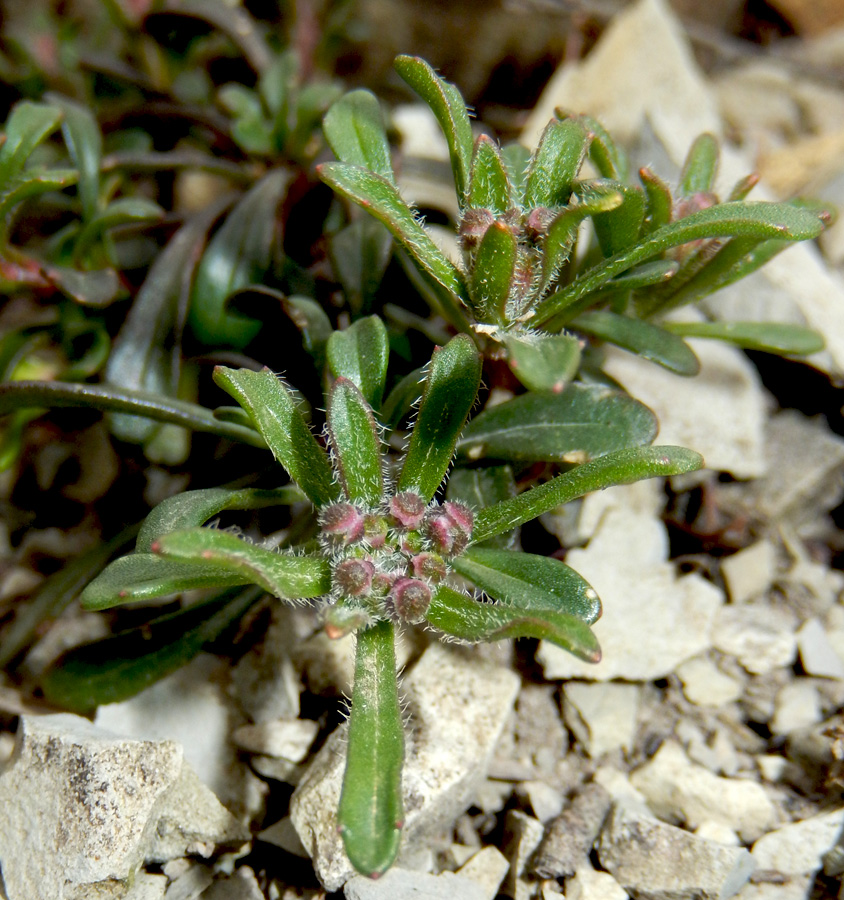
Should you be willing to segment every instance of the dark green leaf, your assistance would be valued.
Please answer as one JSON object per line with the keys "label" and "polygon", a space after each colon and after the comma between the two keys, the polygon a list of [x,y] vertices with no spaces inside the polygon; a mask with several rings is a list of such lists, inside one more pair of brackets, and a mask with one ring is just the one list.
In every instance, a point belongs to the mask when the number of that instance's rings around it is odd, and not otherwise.
{"label": "dark green leaf", "polygon": [[818,352],[824,349],[824,341],[822,336],[812,329],[795,325],[764,322],[735,322],[695,322],[691,323],[669,322],[663,323],[663,327],[674,334],[684,337],[710,338],[725,341],[745,349],[758,350],[771,353],[794,355],[806,355]]}
{"label": "dark green leaf", "polygon": [[338,489],[333,480],[333,472],[327,455],[313,436],[295,402],[289,388],[270,371],[256,372],[244,369],[235,370],[217,366],[214,373],[214,380],[247,411],[276,458],[315,505],[318,507],[338,499]]}
{"label": "dark green leaf", "polygon": [[680,178],[678,192],[680,196],[689,197],[699,193],[707,193],[712,192],[719,165],[719,148],[717,140],[713,135],[706,133],[700,135],[693,143],[688,152]]}
{"label": "dark green leaf", "polygon": [[0,192],[0,220],[6,220],[3,224],[3,235],[9,225],[8,218],[14,207],[26,200],[44,193],[63,189],[77,183],[78,175],[75,170],[65,169],[47,169],[36,167],[26,171],[4,183]]}
{"label": "dark green leaf", "polygon": [[339,161],[366,168],[390,182],[395,183],[389,146],[379,101],[369,90],[360,89],[348,93],[335,102],[324,118],[323,127],[327,141]]}
{"label": "dark green leaf", "polygon": [[541,333],[513,332],[504,335],[504,342],[507,349],[510,368],[522,384],[532,391],[549,391],[560,394],[577,372],[581,357],[581,349],[579,340],[571,334],[551,335]]}
{"label": "dark green leaf", "polygon": [[376,424],[370,407],[354,383],[343,377],[339,377],[333,386],[329,396],[327,415],[327,422],[330,441],[335,454],[335,463],[347,499],[371,508],[377,506],[382,499],[383,485],[383,466],[380,441]]}
{"label": "dark green leaf", "polygon": [[381,622],[357,633],[357,650],[351,713],[349,724],[346,766],[338,815],[340,829],[346,852],[356,871],[374,878],[388,869],[394,861],[399,849],[403,816],[401,774],[404,755],[403,726],[398,696],[394,642],[394,626],[389,622]]}
{"label": "dark green leaf", "polygon": [[622,203],[609,211],[596,213],[591,217],[602,253],[606,256],[610,256],[620,253],[634,245],[639,238],[645,213],[645,198],[641,189],[616,182],[610,182],[608,186],[622,195]]}
{"label": "dark green leaf", "polygon": [[546,127],[531,160],[527,175],[525,194],[525,204],[526,208],[562,206],[567,203],[572,192],[573,184],[585,158],[588,147],[588,134],[578,121],[569,119],[564,121],[552,120]]}
{"label": "dark green leaf", "polygon": [[582,620],[587,624],[593,624],[601,616],[601,604],[595,591],[583,577],[562,562],[554,558],[516,551],[474,547],[452,561],[452,565],[458,572],[495,599],[519,610],[551,610],[569,615]]}
{"label": "dark green leaf", "polygon": [[404,377],[390,392],[383,403],[380,416],[383,424],[391,430],[395,429],[404,417],[420,399],[423,391],[424,369],[420,368],[414,370]]}
{"label": "dark green leaf", "polygon": [[451,463],[458,437],[475,402],[481,374],[481,359],[471,340],[466,335],[458,335],[445,346],[434,351],[419,410],[398,484],[398,491],[414,491],[429,500],[434,496],[445,476]]}
{"label": "dark green leaf", "polygon": [[650,443],[655,437],[658,426],[653,413],[646,407],[626,394],[597,385],[570,384],[562,393],[528,393],[488,409],[472,419],[456,446],[460,456],[474,460],[486,457],[526,462],[535,461],[553,461],[565,463],[581,463],[626,447]]}
{"label": "dark green leaf", "polygon": [[668,446],[648,447],[627,448],[583,464],[517,496],[480,511],[475,517],[473,540],[479,543],[511,530],[559,506],[593,491],[619,484],[626,484],[653,477],[666,477],[698,470],[705,464],[699,453],[684,448]]}
{"label": "dark green leaf", "polygon": [[594,310],[583,313],[572,322],[572,327],[595,337],[608,341],[679,374],[689,376],[697,374],[700,368],[699,361],[689,346],[679,337],[665,329],[642,320],[616,314],[606,310]]}
{"label": "dark green leaf", "polygon": [[327,352],[329,367],[335,378],[344,377],[356,385],[369,405],[376,409],[380,407],[385,383],[389,354],[389,343],[386,328],[381,319],[375,315],[359,320],[343,331],[334,332],[328,341]]}
{"label": "dark green leaf", "polygon": [[468,197],[468,206],[488,209],[496,215],[503,215],[513,206],[509,180],[498,148],[494,141],[486,135],[481,135],[476,142],[471,168]]}
{"label": "dark green leaf", "polygon": [[391,234],[381,222],[369,217],[360,217],[328,238],[328,248],[333,270],[342,287],[351,308],[355,313],[370,309],[392,256],[393,240]]}
{"label": "dark green leaf", "polygon": [[102,135],[96,119],[91,110],[87,107],[61,96],[48,94],[49,101],[60,108],[62,115],[62,133],[71,158],[79,171],[78,192],[82,207],[83,219],[86,223],[93,219],[99,208],[100,170],[102,154]]}
{"label": "dark green leaf", "polygon": [[514,142],[504,146],[501,150],[501,156],[511,188],[513,205],[517,207],[523,206],[528,170],[531,158],[531,153],[529,149],[520,143]]}
{"label": "dark green leaf", "polygon": [[673,200],[668,185],[657,176],[648,168],[642,168],[639,172],[639,177],[645,192],[645,216],[643,224],[643,234],[648,235],[670,223],[673,210]]}
{"label": "dark green leaf", "polygon": [[35,148],[59,127],[63,115],[55,106],[27,101],[22,101],[15,105],[6,122],[4,143],[0,147],[0,189],[4,190],[10,179],[22,172],[27,160]]}
{"label": "dark green leaf", "polygon": [[48,265],[43,268],[42,272],[46,279],[63,293],[81,305],[99,308],[111,304],[117,297],[121,289],[120,283],[116,270],[108,268],[91,271],[82,271],[65,267]]}
{"label": "dark green leaf", "polygon": [[516,263],[517,245],[516,237],[507,225],[495,220],[486,231],[476,252],[472,269],[469,292],[479,320],[483,322],[504,325],[506,321],[506,310]]}
{"label": "dark green leaf", "polygon": [[[589,141],[589,157],[602,177],[626,182],[628,175],[628,163],[624,152],[615,142],[609,133],[598,120],[586,115],[580,115],[575,118],[587,132]],[[556,114],[561,115],[559,109]]]}
{"label": "dark green leaf", "polygon": [[111,202],[103,209],[93,215],[79,234],[75,250],[76,259],[82,258],[97,239],[111,228],[122,225],[149,223],[160,220],[164,215],[162,208],[152,201],[138,197],[121,197]]}

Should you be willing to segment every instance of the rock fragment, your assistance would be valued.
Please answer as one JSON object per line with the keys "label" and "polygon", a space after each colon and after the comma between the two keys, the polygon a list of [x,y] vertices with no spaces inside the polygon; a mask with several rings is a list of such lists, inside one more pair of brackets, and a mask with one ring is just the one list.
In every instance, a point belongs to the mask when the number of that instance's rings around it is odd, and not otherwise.
{"label": "rock fragment", "polygon": [[[412,726],[406,737],[406,758],[403,774],[405,816],[404,847],[421,846],[445,827],[450,827],[468,805],[486,774],[496,744],[514,704],[519,687],[519,678],[513,671],[473,660],[459,651],[437,644],[430,646],[401,686]],[[291,819],[303,844],[312,857],[318,877],[328,891],[338,890],[354,873],[344,851],[337,829],[336,815],[345,763],[344,727],[334,732],[315,758],[291,800]]]}
{"label": "rock fragment", "polygon": [[753,844],[751,854],[759,869],[775,871],[787,875],[800,875],[813,874],[821,868],[824,856],[837,842],[844,826],[844,809],[838,809],[786,825],[764,835]]}
{"label": "rock fragment", "polygon": [[318,723],[312,720],[295,718],[270,720],[257,724],[242,726],[235,731],[232,738],[239,747],[250,752],[288,760],[297,764],[305,759],[319,729]]}
{"label": "rock fragment", "polygon": [[773,607],[766,603],[749,603],[740,605],[731,604],[720,608],[716,613],[712,635],[713,646],[724,653],[736,657],[745,669],[752,674],[766,674],[777,668],[790,665],[796,656],[796,617],[789,610]]}
{"label": "rock fragment", "polygon": [[374,880],[361,876],[355,876],[346,883],[344,890],[346,900],[488,900],[485,889],[474,881],[450,872],[435,875],[409,870],[394,866],[378,879]]}
{"label": "rock fragment", "polygon": [[566,723],[578,739],[590,757],[596,759],[605,753],[620,749],[627,751],[633,748],[641,689],[639,685],[616,682],[602,683],[591,683],[572,681],[564,686],[564,711]]}
{"label": "rock fragment", "polygon": [[797,634],[797,644],[803,669],[808,675],[838,679],[844,679],[844,663],[831,644],[826,635],[824,627],[818,619],[813,617],[804,622]]}
{"label": "rock fragment", "polygon": [[817,687],[810,678],[795,678],[784,685],[776,696],[774,714],[770,723],[771,731],[778,736],[816,725],[821,719],[820,699]]}
{"label": "rock fragment", "polygon": [[627,900],[627,893],[609,873],[597,871],[588,863],[581,866],[574,877],[567,881],[566,886],[565,900]]}
{"label": "rock fragment", "polygon": [[510,867],[509,861],[496,847],[488,846],[473,855],[456,873],[461,877],[472,881],[484,888],[485,900],[495,900],[499,892],[502,883]]}
{"label": "rock fragment", "polygon": [[773,583],[776,573],[776,549],[769,540],[761,540],[724,559],[721,564],[721,572],[724,578],[731,601],[737,605],[766,593]]}
{"label": "rock fragment", "polygon": [[675,670],[683,685],[683,692],[689,701],[698,706],[707,707],[720,707],[737,700],[742,696],[744,685],[737,679],[723,672],[709,656],[698,656],[681,663]]}
{"label": "rock fragment", "polygon": [[507,814],[505,822],[505,855],[509,858],[510,866],[508,877],[503,888],[503,892],[513,898],[517,898],[517,879],[525,874],[530,860],[543,838],[544,828],[538,820],[518,810],[510,810]]}

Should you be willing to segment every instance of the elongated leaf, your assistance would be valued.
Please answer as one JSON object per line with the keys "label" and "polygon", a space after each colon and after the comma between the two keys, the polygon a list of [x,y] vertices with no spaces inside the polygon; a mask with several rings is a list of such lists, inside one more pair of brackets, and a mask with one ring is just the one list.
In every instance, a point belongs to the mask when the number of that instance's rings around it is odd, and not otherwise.
{"label": "elongated leaf", "polygon": [[588,625],[581,619],[548,609],[515,608],[501,603],[485,603],[470,598],[446,586],[440,586],[436,590],[426,616],[427,621],[440,631],[469,643],[489,642],[522,637],[540,638],[551,641],[584,661],[596,663],[602,658],[600,648]]}
{"label": "elongated leaf", "polygon": [[617,292],[629,292],[643,288],[663,285],[671,280],[680,268],[679,263],[673,260],[655,260],[639,265],[612,279],[603,289],[608,295]]}
{"label": "elongated leaf", "polygon": [[273,506],[290,504],[304,499],[304,495],[294,486],[290,485],[275,489],[243,488],[239,489],[217,488],[202,489],[184,492],[165,499],[150,512],[142,524],[136,543],[136,552],[151,553],[151,545],[158,537],[171,531],[201,526],[224,510],[252,510]]}
{"label": "elongated leaf", "polygon": [[585,158],[588,148],[588,135],[578,120],[568,119],[563,121],[553,120],[546,126],[528,169],[525,193],[525,204],[528,208],[537,207],[551,207],[567,204],[572,191],[573,184]]}
{"label": "elongated leaf", "polygon": [[670,223],[672,216],[673,202],[670,189],[665,183],[648,168],[642,168],[639,172],[639,177],[645,192],[645,216],[643,224],[643,234],[648,235]]}
{"label": "elongated leaf", "polygon": [[504,325],[506,321],[506,311],[517,258],[517,242],[515,236],[507,225],[496,220],[486,231],[477,250],[474,261],[470,284],[470,295],[480,321]]}
{"label": "elongated leaf", "polygon": [[381,408],[381,421],[389,429],[394,430],[422,396],[425,372],[423,368],[413,370],[407,375],[390,391]]}
{"label": "elongated leaf", "polygon": [[152,599],[197,589],[251,584],[251,579],[244,573],[234,573],[221,566],[210,564],[199,566],[191,562],[165,559],[153,553],[135,553],[113,560],[82,592],[79,598],[84,609],[100,610],[139,601]]}
{"label": "elongated leaf", "polygon": [[[455,468],[450,475],[447,487],[446,495],[449,500],[462,502],[468,505],[470,509],[477,510],[516,496],[516,485],[512,470],[509,466],[493,466],[481,468]],[[514,546],[515,542],[512,535],[501,535],[489,540],[488,545],[503,549]]]}
{"label": "elongated leaf", "polygon": [[191,327],[199,339],[209,345],[245,346],[260,331],[260,323],[226,312],[226,301],[232,293],[248,284],[261,282],[272,264],[279,228],[277,208],[292,176],[286,169],[273,169],[255,184],[234,207],[211,240],[200,262],[192,294],[190,317]]}
{"label": "elongated leaf", "polygon": [[266,447],[265,442],[257,432],[250,428],[217,419],[212,411],[198,405],[167,398],[151,393],[118,388],[112,386],[62,382],[21,381],[0,385],[0,416],[18,409],[47,408],[91,408],[103,411],[125,413],[142,416],[161,422],[170,423],[197,431],[210,433],[258,447]]}
{"label": "elongated leaf", "polygon": [[355,314],[371,308],[376,294],[392,257],[393,243],[392,235],[380,221],[367,217],[360,217],[328,238],[328,248],[333,270],[342,287],[350,307]]}
{"label": "elongated leaf", "polygon": [[533,324],[539,325],[597,290],[613,277],[675,246],[703,238],[735,236],[793,241],[811,239],[818,236],[824,228],[823,222],[812,212],[787,204],[760,202],[737,202],[722,204],[701,210],[656,231],[635,246],[596,265],[565,288],[550,296],[538,305]]}
{"label": "elongated leaf", "polygon": [[[0,219],[6,220],[15,206],[30,198],[52,191],[60,190],[77,183],[78,175],[75,170],[63,169],[46,169],[38,167],[27,170],[5,183],[0,191]],[[3,232],[4,236],[9,224],[7,220],[3,225]]]}
{"label": "elongated leaf", "polygon": [[62,114],[62,133],[70,156],[79,171],[78,192],[82,207],[84,222],[90,222],[97,212],[99,205],[100,170],[102,155],[102,136],[97,120],[89,108],[59,95],[47,94],[49,101],[58,107]]}
{"label": "elongated leaf", "polygon": [[380,103],[369,90],[360,89],[347,93],[331,106],[323,121],[323,127],[327,141],[339,161],[367,168],[388,181],[394,183],[394,177],[389,146]]}
{"label": "elongated leaf", "polygon": [[593,624],[601,616],[601,605],[596,592],[583,577],[562,562],[554,558],[516,551],[473,547],[454,560],[453,567],[491,597],[517,609],[549,609],[579,618],[587,624]]}
{"label": "elongated leaf", "polygon": [[94,214],[80,233],[75,250],[76,257],[80,259],[96,240],[109,229],[120,225],[150,223],[160,220],[164,215],[164,210],[156,203],[141,197],[123,197],[115,200],[102,210]]}
{"label": "elongated leaf", "polygon": [[632,483],[646,478],[676,475],[698,470],[704,466],[703,458],[695,451],[673,446],[658,446],[623,449],[581,465],[515,497],[479,511],[475,517],[473,540],[478,543],[508,531],[537,517],[542,514],[591,492],[615,485]]}
{"label": "elongated leaf", "polygon": [[517,141],[504,146],[501,150],[501,158],[505,168],[511,188],[513,206],[524,206],[524,200],[527,176],[531,158],[531,151]]}
{"label": "elongated leaf", "polygon": [[381,501],[383,489],[383,466],[380,439],[371,409],[357,387],[348,379],[341,377],[334,384],[329,397],[327,419],[330,441],[336,457],[335,462],[346,497],[353,502],[358,501],[369,507],[374,507]]}
{"label": "elongated leaf", "polygon": [[47,265],[41,270],[48,282],[68,297],[81,305],[99,308],[109,305],[116,299],[121,290],[120,282],[116,270],[109,268],[88,271],[84,271],[62,266]]}
{"label": "elongated leaf", "polygon": [[[628,177],[628,161],[622,149],[615,142],[610,134],[599,121],[587,115],[580,115],[575,118],[587,132],[589,137],[589,157],[602,177],[626,182]],[[557,116],[562,115],[558,109]]]}
{"label": "elongated leaf", "polygon": [[682,196],[691,196],[698,193],[712,192],[719,165],[719,148],[717,140],[713,135],[706,133],[700,135],[693,143],[687,155],[680,178],[678,193]]}
{"label": "elongated leaf", "polygon": [[448,145],[458,201],[462,209],[464,204],[468,186],[473,140],[471,125],[465,103],[458,89],[453,85],[438,77],[428,63],[418,57],[398,56],[394,62],[395,69],[403,79],[431,108],[445,135]]}
{"label": "elongated leaf", "polygon": [[601,250],[607,256],[622,252],[634,245],[639,238],[645,213],[645,198],[641,189],[616,182],[608,185],[618,191],[623,198],[621,204],[609,211],[595,213],[592,220]]}
{"label": "elongated leaf", "polygon": [[788,324],[761,322],[694,322],[690,323],[668,322],[663,324],[664,328],[675,335],[722,340],[743,348],[779,354],[798,355],[806,355],[818,352],[824,349],[824,340],[820,334],[809,328]]}
{"label": "elongated leaf", "polygon": [[52,105],[23,101],[16,104],[6,122],[4,142],[0,148],[0,189],[4,189],[9,180],[20,173],[23,169],[27,160],[35,148],[59,127],[62,117],[61,111]]}
{"label": "elongated leaf", "polygon": [[482,134],[477,140],[471,165],[468,199],[468,206],[488,209],[496,215],[501,215],[507,212],[512,206],[510,183],[498,147],[492,139]]}
{"label": "elongated leaf", "polygon": [[700,363],[691,348],[675,333],[645,321],[613,313],[607,310],[593,310],[581,314],[572,323],[573,328],[615,344],[681,375],[691,376],[699,373]]}
{"label": "elongated leaf", "polygon": [[626,447],[650,443],[655,437],[658,426],[654,415],[647,407],[622,392],[595,385],[571,384],[561,393],[529,393],[488,409],[472,419],[458,443],[457,450],[460,455],[473,460],[488,457],[507,460],[581,463]]}
{"label": "elongated leaf", "polygon": [[228,532],[210,528],[192,528],[166,533],[152,543],[152,552],[170,561],[182,562],[201,569],[209,565],[221,569],[242,582],[255,584],[282,600],[296,600],[312,598],[328,592],[331,586],[329,562],[321,557],[305,557],[262,548]]}
{"label": "elongated leaf", "polygon": [[428,500],[432,498],[442,482],[451,463],[458,437],[475,402],[481,374],[481,359],[471,340],[464,335],[458,335],[445,346],[434,351],[419,411],[398,483],[398,491],[415,491]]}
{"label": "elongated leaf", "polygon": [[234,398],[246,410],[278,461],[317,507],[330,503],[338,498],[338,487],[333,481],[333,472],[327,455],[310,431],[287,386],[270,371],[255,372],[243,369],[234,370],[219,366],[214,371],[215,382]]}
{"label": "elongated leaf", "polygon": [[96,642],[74,648],[58,659],[42,678],[41,685],[46,699],[54,705],[82,714],[90,713],[99,705],[126,700],[185,665],[199,653],[207,643],[214,640],[245,614],[261,595],[261,591],[238,588],[204,602],[155,619],[142,625]]}
{"label": "elongated leaf", "polygon": [[329,339],[327,349],[329,367],[335,378],[345,377],[359,389],[367,403],[376,410],[380,407],[383,394],[389,357],[389,341],[385,325],[379,317],[371,316],[359,320],[343,331],[334,332]]}
{"label": "elongated leaf", "polygon": [[452,304],[455,298],[466,302],[468,298],[464,283],[459,271],[438,248],[401,197],[395,187],[385,180],[363,168],[342,163],[326,163],[317,167],[318,176],[336,191],[362,207],[387,227],[394,237],[410,254],[438,295],[446,294],[448,303]]}
{"label": "elongated leaf", "polygon": [[507,349],[510,368],[522,384],[533,392],[550,391],[556,393],[561,393],[577,372],[581,357],[580,341],[571,334],[551,335],[539,333],[511,333],[504,336],[504,342]]}
{"label": "elongated leaf", "polygon": [[354,683],[348,735],[347,757],[338,817],[346,853],[356,870],[371,877],[381,874],[392,865],[399,849],[403,816],[401,774],[404,755],[403,727],[398,697],[393,625],[389,622],[381,622],[370,628],[358,632]]}

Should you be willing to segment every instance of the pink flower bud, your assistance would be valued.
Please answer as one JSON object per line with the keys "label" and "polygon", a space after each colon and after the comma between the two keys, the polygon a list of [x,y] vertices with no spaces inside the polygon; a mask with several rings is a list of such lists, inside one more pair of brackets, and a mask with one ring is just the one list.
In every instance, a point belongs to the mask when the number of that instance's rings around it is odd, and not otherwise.
{"label": "pink flower bud", "polygon": [[446,576],[447,572],[445,564],[443,560],[439,555],[428,552],[423,552],[414,556],[411,562],[414,576],[432,581],[436,583],[441,581]]}
{"label": "pink flower bud", "polygon": [[430,589],[424,582],[418,579],[405,577],[399,577],[395,582],[388,596],[388,607],[392,607],[391,612],[396,619],[412,624],[423,622],[431,601],[432,597]]}
{"label": "pink flower bud", "polygon": [[338,502],[323,508],[320,514],[320,524],[323,535],[346,545],[354,543],[362,539],[364,535],[364,518],[360,511],[351,504],[346,502]]}
{"label": "pink flower bud", "polygon": [[390,501],[390,513],[398,526],[408,530],[417,530],[422,523],[426,509],[426,504],[423,498],[414,492],[406,491],[395,495]]}
{"label": "pink flower bud", "polygon": [[333,580],[336,587],[346,596],[362,596],[369,592],[372,582],[375,568],[371,560],[350,558],[344,560],[335,567]]}

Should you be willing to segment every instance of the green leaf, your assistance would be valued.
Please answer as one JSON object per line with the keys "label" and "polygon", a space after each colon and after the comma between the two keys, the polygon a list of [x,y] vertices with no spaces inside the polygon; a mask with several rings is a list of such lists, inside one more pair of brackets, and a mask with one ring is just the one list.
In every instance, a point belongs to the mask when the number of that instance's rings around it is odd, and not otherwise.
{"label": "green leaf", "polygon": [[601,605],[596,592],[581,575],[557,559],[518,551],[499,549],[472,547],[452,562],[453,567],[494,599],[518,609],[546,609],[564,613],[582,620],[587,624],[593,624],[601,615]]}
{"label": "green leaf", "polygon": [[716,138],[708,133],[700,135],[692,144],[685,160],[678,187],[679,196],[688,197],[700,193],[707,193],[712,192],[719,165],[719,147]]}
{"label": "green leaf", "polygon": [[507,319],[506,310],[516,263],[517,241],[515,236],[507,225],[496,220],[489,227],[484,234],[476,253],[472,269],[469,292],[479,320],[504,325]]}
{"label": "green leaf", "polygon": [[359,313],[372,307],[377,292],[392,257],[393,243],[392,235],[381,222],[369,217],[360,217],[336,233],[328,235],[328,250],[333,270],[344,291],[348,303],[354,313]]}
{"label": "green leaf", "polygon": [[570,384],[562,393],[531,393],[520,396],[488,409],[472,419],[457,445],[457,451],[462,457],[474,460],[486,457],[526,462],[551,461],[566,463],[581,463],[626,447],[650,443],[654,438],[658,427],[654,414],[645,406],[624,393],[601,385]]}
{"label": "green leaf", "polygon": [[261,448],[267,445],[253,429],[216,419],[212,411],[192,403],[162,397],[157,394],[118,388],[113,386],[76,383],[33,381],[20,381],[0,385],[0,416],[18,409],[41,408],[87,408],[142,416],[161,422],[170,423],[201,432],[206,432]]}
{"label": "green leaf", "polygon": [[501,158],[504,165],[511,189],[513,205],[517,207],[523,206],[527,179],[527,175],[531,159],[531,151],[519,142],[513,142],[504,146],[501,150]]}
{"label": "green leaf", "polygon": [[329,438],[335,454],[335,463],[347,499],[371,507],[377,506],[382,499],[383,487],[383,465],[379,435],[371,408],[358,388],[348,379],[340,376],[331,389],[328,402],[327,419]]}
{"label": "green leaf", "polygon": [[102,308],[112,303],[121,291],[121,285],[116,271],[110,268],[88,271],[82,271],[66,267],[47,265],[42,268],[42,273],[49,282],[68,297],[81,305],[97,308]]}
{"label": "green leaf", "polygon": [[[623,182],[627,182],[628,172],[628,162],[623,151],[615,142],[609,133],[598,120],[586,115],[580,115],[575,118],[587,132],[589,143],[589,157],[601,176]],[[561,115],[559,109],[556,114]]]}
{"label": "green leaf", "polygon": [[549,391],[559,394],[574,377],[579,367],[581,356],[580,342],[575,336],[567,334],[551,335],[541,333],[515,332],[504,335],[504,342],[507,349],[509,365],[513,372],[522,384],[531,391]]}
{"label": "green leaf", "polygon": [[692,376],[699,372],[700,364],[693,351],[676,333],[642,320],[621,315],[605,310],[594,310],[583,313],[572,322],[571,327],[621,347],[681,375]]}
{"label": "green leaf", "polygon": [[665,477],[695,471],[703,467],[704,463],[700,454],[684,448],[669,446],[626,448],[578,466],[509,500],[504,500],[493,506],[479,511],[475,517],[473,539],[477,544],[511,530],[557,507],[591,492],[619,484],[626,484],[653,477]]}
{"label": "green leaf", "polygon": [[333,104],[325,116],[323,126],[326,138],[332,150],[340,161],[367,168],[391,183],[395,181],[391,160],[391,156],[380,103],[369,90],[359,89],[346,94]]}
{"label": "green leaf", "polygon": [[468,206],[488,209],[496,215],[503,215],[513,206],[509,181],[500,152],[495,142],[486,135],[480,135],[476,142],[473,159],[471,165],[468,199]]}
{"label": "green leaf", "polygon": [[227,84],[220,89],[217,95],[218,102],[235,117],[231,130],[235,142],[247,153],[259,155],[269,155],[276,149],[271,124],[266,119],[259,96],[252,90],[238,84]]}
{"label": "green leaf", "polygon": [[289,486],[273,489],[243,488],[239,489],[211,488],[184,492],[165,499],[153,508],[142,524],[135,547],[136,552],[150,553],[152,544],[158,537],[172,531],[201,526],[213,517],[226,510],[253,510],[272,506],[287,505],[305,499],[296,486]]}
{"label": "green leaf", "polygon": [[258,334],[261,323],[226,311],[227,300],[237,289],[262,281],[272,264],[279,230],[277,209],[292,177],[287,170],[279,168],[270,171],[241,198],[212,238],[199,264],[191,298],[190,321],[192,330],[203,343],[210,345],[224,345],[242,348]]}
{"label": "green leaf", "polygon": [[270,448],[274,456],[317,507],[330,503],[338,498],[338,488],[333,479],[333,472],[327,455],[313,436],[295,402],[289,388],[269,370],[256,372],[244,369],[236,370],[216,366],[213,379],[245,409]]}
{"label": "green leaf", "polygon": [[140,626],[101,640],[74,648],[61,656],[44,675],[40,683],[46,699],[53,705],[82,714],[90,713],[99,705],[126,700],[185,665],[199,653],[206,644],[214,640],[245,614],[261,595],[259,591],[238,589],[152,620]]}
{"label": "green leaf", "polygon": [[10,214],[15,207],[26,200],[44,193],[63,189],[77,183],[78,175],[75,170],[65,169],[47,169],[36,167],[27,170],[15,177],[3,183],[0,192],[0,220],[4,220],[2,234],[4,238],[9,225],[8,219]]}
{"label": "green leaf", "polygon": [[210,528],[193,528],[166,533],[152,543],[153,553],[160,555],[166,560],[192,565],[199,569],[209,566],[225,572],[242,583],[254,583],[281,600],[298,600],[312,598],[328,592],[331,588],[330,563],[323,558],[300,556],[262,548],[228,532]]}
{"label": "green leaf", "polygon": [[672,333],[684,337],[710,338],[725,341],[745,349],[758,350],[771,353],[793,355],[806,355],[818,352],[824,349],[824,338],[812,329],[796,325],[764,322],[702,322],[682,323],[674,321],[663,323],[663,328]]}
{"label": "green leaf", "polygon": [[390,391],[381,408],[380,417],[383,424],[390,430],[394,430],[420,399],[422,395],[425,370],[419,367],[408,374]]}
{"label": "green leaf", "polygon": [[591,268],[568,286],[547,298],[538,305],[533,324],[539,325],[601,288],[611,279],[636,265],[672,248],[691,241],[707,238],[734,236],[795,241],[815,238],[823,231],[824,223],[815,213],[788,204],[761,202],[737,202],[721,204],[701,210],[653,232],[647,239]]}
{"label": "green leaf", "polygon": [[59,127],[62,119],[62,112],[52,105],[22,101],[15,105],[6,122],[4,143],[0,147],[0,188],[4,189],[10,180],[23,171],[25,164],[34,149]]}
{"label": "green leaf", "polygon": [[111,202],[101,211],[95,212],[79,234],[74,252],[76,258],[81,259],[99,237],[110,229],[121,225],[149,223],[158,221],[164,217],[164,210],[155,202],[139,197],[121,197]]}
{"label": "green leaf", "polygon": [[428,500],[432,499],[444,478],[451,463],[458,437],[475,402],[481,374],[481,359],[471,340],[466,335],[457,335],[444,347],[435,349],[424,389],[420,407],[398,483],[398,491],[414,491]]}
{"label": "green leaf", "polygon": [[567,203],[572,192],[574,181],[584,161],[588,147],[588,134],[577,120],[569,119],[564,121],[552,120],[546,127],[531,160],[527,175],[525,194],[525,208],[562,206]]}
{"label": "green leaf", "polygon": [[388,869],[394,861],[399,849],[403,816],[401,774],[404,755],[403,726],[398,696],[394,642],[394,626],[389,622],[381,622],[372,627],[358,632],[354,684],[348,734],[347,759],[338,814],[341,835],[347,855],[357,871],[374,878]]}
{"label": "green leaf", "polygon": [[648,235],[671,222],[673,210],[673,199],[668,185],[652,172],[648,167],[639,170],[639,177],[645,192],[645,216],[643,224],[643,234]]}
{"label": "green leaf", "polygon": [[622,195],[622,203],[609,211],[596,213],[591,217],[602,253],[607,256],[622,252],[634,245],[639,238],[645,213],[645,198],[641,189],[616,182],[610,182],[608,186]]}
{"label": "green leaf", "polygon": [[418,57],[398,56],[394,62],[395,69],[403,79],[431,108],[445,135],[448,145],[459,206],[463,207],[469,183],[469,175],[473,146],[472,129],[465,103],[458,89],[453,85],[438,77],[428,63]]}
{"label": "green leaf", "polygon": [[385,325],[378,316],[370,316],[359,320],[343,331],[333,332],[327,344],[327,358],[332,375],[336,378],[344,377],[353,383],[360,391],[368,404],[376,410],[380,407],[384,389],[389,356],[389,341]]}
{"label": "green leaf", "polygon": [[114,560],[92,581],[85,587],[80,596],[81,605],[88,610],[101,610],[125,604],[167,596],[182,592],[205,588],[245,585],[252,581],[243,573],[234,573],[222,567],[209,563],[203,567],[191,562],[165,559],[152,553],[135,553]]}
{"label": "green leaf", "polygon": [[614,278],[605,286],[604,291],[608,294],[619,292],[629,293],[631,291],[664,285],[670,281],[677,273],[680,267],[675,260],[654,260],[637,266]]}
{"label": "green leaf", "polygon": [[598,663],[601,658],[600,648],[588,625],[579,618],[548,609],[522,609],[498,603],[487,603],[474,600],[446,586],[439,586],[436,590],[426,616],[427,621],[437,629],[460,640],[474,643],[526,637],[548,640],[587,662]]}
{"label": "green leaf", "polygon": [[62,134],[72,161],[79,171],[78,191],[83,213],[83,221],[90,222],[96,214],[99,208],[100,170],[102,155],[102,136],[97,120],[89,108],[59,95],[48,94],[49,101],[59,108],[62,114]]}
{"label": "green leaf", "polygon": [[396,188],[384,179],[363,168],[342,163],[326,163],[317,167],[318,176],[339,193],[363,208],[386,226],[395,238],[408,252],[439,296],[446,294],[446,303],[453,304],[455,298],[466,302],[468,298],[463,280],[459,271],[438,248],[401,197]]}
{"label": "green leaf", "polygon": [[[462,502],[474,510],[482,509],[504,500],[515,497],[517,492],[512,469],[507,465],[478,468],[455,468],[450,475],[447,486],[446,496],[449,500]],[[491,539],[490,544],[503,549],[513,544],[510,534]]]}

